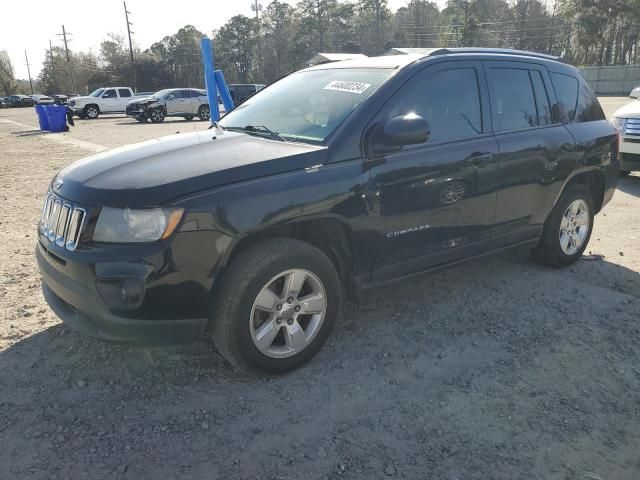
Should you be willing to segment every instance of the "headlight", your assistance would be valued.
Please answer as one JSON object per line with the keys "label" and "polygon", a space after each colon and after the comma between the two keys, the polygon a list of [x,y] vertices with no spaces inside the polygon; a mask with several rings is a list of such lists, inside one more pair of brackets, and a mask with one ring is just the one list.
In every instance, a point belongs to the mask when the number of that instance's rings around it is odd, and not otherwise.
{"label": "headlight", "polygon": [[625,122],[626,119],[618,117],[612,117],[611,121],[610,122],[614,128],[620,132],[623,130]]}
{"label": "headlight", "polygon": [[175,230],[183,214],[183,209],[164,209],[160,208],[140,209],[102,207],[93,235],[93,240],[97,242],[120,243],[137,243],[152,242],[169,237]]}

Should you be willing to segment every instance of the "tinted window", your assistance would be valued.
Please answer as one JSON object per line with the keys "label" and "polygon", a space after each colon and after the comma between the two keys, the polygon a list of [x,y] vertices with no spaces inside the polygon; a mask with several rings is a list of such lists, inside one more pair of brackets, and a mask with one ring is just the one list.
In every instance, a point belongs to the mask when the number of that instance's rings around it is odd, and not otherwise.
{"label": "tinted window", "polygon": [[130,97],[131,95],[131,91],[130,93],[129,89],[118,89],[119,96],[122,97]]}
{"label": "tinted window", "polygon": [[106,90],[102,96],[102,98],[114,98],[116,97],[116,93],[115,89],[109,89],[111,90]]}
{"label": "tinted window", "polygon": [[530,75],[534,90],[538,117],[538,125],[547,125],[552,123],[551,107],[546,89],[540,72],[536,70],[531,70]]}
{"label": "tinted window", "polygon": [[555,73],[550,73],[550,77],[555,91],[558,103],[562,104],[566,117],[563,121],[572,121],[575,115],[578,93],[578,82],[576,78],[567,75]]}
{"label": "tinted window", "polygon": [[175,99],[183,98],[183,94],[181,90],[176,90],[169,93],[168,97],[171,96]]}
{"label": "tinted window", "polygon": [[197,97],[206,95],[206,92],[197,90],[191,90],[191,97],[193,98],[197,98]]}
{"label": "tinted window", "polygon": [[536,126],[538,122],[533,90],[528,69],[493,68],[490,83],[490,87],[493,115],[495,120],[494,129],[500,131],[513,130]]}
{"label": "tinted window", "polygon": [[482,130],[480,99],[476,71],[472,68],[463,68],[440,71],[434,73],[422,72],[417,74],[402,87],[397,99],[393,99],[388,117],[410,113],[415,113],[421,116],[429,123],[431,130],[430,142],[470,136],[480,134]]}
{"label": "tinted window", "polygon": [[580,92],[575,119],[578,122],[585,122],[603,120],[606,118],[602,109],[596,97],[586,83],[583,83],[580,87]]}

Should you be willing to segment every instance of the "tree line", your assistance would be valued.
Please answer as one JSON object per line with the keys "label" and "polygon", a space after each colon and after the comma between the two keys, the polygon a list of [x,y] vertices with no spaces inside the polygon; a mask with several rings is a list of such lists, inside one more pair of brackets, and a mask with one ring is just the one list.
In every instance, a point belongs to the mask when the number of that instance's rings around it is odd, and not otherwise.
{"label": "tree line", "polygon": [[[472,46],[523,49],[557,55],[576,65],[621,65],[639,63],[640,4],[639,0],[551,0],[551,4],[538,0],[449,0],[445,8],[439,9],[436,3],[425,0],[408,0],[406,6],[392,13],[385,0],[303,0],[294,6],[274,0],[254,17],[236,15],[214,33],[216,68],[221,69],[229,83],[268,83],[305,65],[305,61],[318,52],[380,54],[393,47],[459,47]],[[71,92],[71,75],[78,94],[108,84],[129,85],[133,78],[127,45],[123,36],[111,34],[101,43],[98,53],[73,51],[68,65],[64,50],[58,46],[46,51],[46,59],[38,78],[38,89],[45,93]],[[144,50],[135,50],[135,70],[138,91],[151,91],[174,86],[203,87],[203,72],[199,40],[207,35],[188,24]],[[0,53],[0,87],[6,94],[11,85],[10,66]]]}

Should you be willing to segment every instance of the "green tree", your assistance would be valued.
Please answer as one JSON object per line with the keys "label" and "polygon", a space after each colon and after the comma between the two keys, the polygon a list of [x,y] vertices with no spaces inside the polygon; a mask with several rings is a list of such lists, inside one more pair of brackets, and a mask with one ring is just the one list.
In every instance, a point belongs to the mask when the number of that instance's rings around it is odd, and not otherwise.
{"label": "green tree", "polygon": [[229,20],[225,25],[220,28],[215,38],[216,44],[216,57],[221,65],[225,66],[225,75],[229,75],[228,80],[238,81],[243,83],[253,78],[252,73],[254,50],[257,44],[257,40],[255,24],[255,19],[250,18],[243,15],[236,15]]}
{"label": "green tree", "polygon": [[10,59],[6,50],[0,50],[0,91],[6,96],[16,93],[17,85],[16,80],[13,73],[13,68]]}

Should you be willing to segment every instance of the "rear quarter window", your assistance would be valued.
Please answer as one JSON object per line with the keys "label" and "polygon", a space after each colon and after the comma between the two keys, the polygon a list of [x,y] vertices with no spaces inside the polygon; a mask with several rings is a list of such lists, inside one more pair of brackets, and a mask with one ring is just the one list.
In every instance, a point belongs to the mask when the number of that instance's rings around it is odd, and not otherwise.
{"label": "rear quarter window", "polygon": [[586,122],[604,120],[606,119],[605,115],[597,98],[587,84],[583,81],[580,86],[580,91],[578,99],[577,109],[575,119],[576,122]]}
{"label": "rear quarter window", "polygon": [[574,120],[577,105],[579,84],[577,78],[567,75],[550,72],[550,76],[558,103],[562,104],[566,118],[564,120],[570,122]]}

